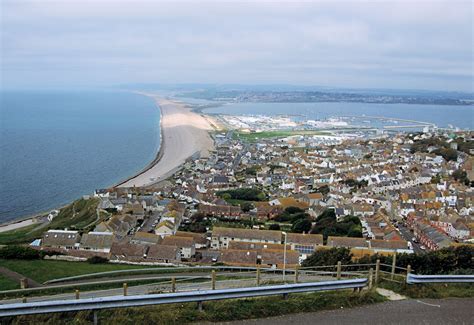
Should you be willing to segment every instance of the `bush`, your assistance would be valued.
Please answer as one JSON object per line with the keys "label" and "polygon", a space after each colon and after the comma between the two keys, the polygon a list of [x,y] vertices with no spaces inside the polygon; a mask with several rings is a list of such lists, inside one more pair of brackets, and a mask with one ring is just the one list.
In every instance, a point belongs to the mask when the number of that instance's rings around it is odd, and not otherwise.
{"label": "bush", "polygon": [[93,264],[99,264],[108,263],[109,261],[108,259],[103,257],[97,256],[93,256],[87,259],[87,261],[88,263]]}
{"label": "bush", "polygon": [[279,230],[281,229],[279,224],[270,224],[269,229],[270,230]]}
{"label": "bush", "polygon": [[315,252],[304,261],[302,265],[303,267],[316,266],[327,266],[336,265],[339,260],[342,264],[346,265],[351,263],[352,255],[349,248],[332,248],[330,249],[322,249]]}
{"label": "bush", "polygon": [[297,233],[301,233],[305,232],[306,233],[310,231],[311,229],[312,224],[310,220],[306,219],[298,219],[293,225],[291,229],[291,231]]}
{"label": "bush", "polygon": [[41,259],[43,256],[42,252],[33,249],[29,247],[23,246],[12,245],[10,246],[6,246],[0,249],[0,259],[13,259],[28,260]]}

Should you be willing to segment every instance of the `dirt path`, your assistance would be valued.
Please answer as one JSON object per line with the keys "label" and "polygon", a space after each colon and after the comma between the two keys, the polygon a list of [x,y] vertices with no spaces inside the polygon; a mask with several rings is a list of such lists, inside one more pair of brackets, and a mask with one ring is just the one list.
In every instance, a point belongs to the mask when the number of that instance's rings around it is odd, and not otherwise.
{"label": "dirt path", "polygon": [[41,287],[43,285],[19,273],[13,271],[4,267],[0,267],[0,274],[5,276],[18,283],[20,283],[20,279],[26,278],[28,281],[28,286],[31,288],[37,287]]}

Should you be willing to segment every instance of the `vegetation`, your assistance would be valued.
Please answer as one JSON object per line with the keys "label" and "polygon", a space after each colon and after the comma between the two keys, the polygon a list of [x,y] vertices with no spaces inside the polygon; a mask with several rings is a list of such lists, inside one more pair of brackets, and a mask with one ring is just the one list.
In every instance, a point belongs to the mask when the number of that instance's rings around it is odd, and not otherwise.
{"label": "vegetation", "polygon": [[108,263],[109,261],[108,259],[100,256],[93,256],[87,259],[87,261],[88,263],[93,264],[99,264]]}
{"label": "vegetation", "polygon": [[7,246],[0,248],[0,259],[9,259],[28,260],[41,259],[43,256],[42,252],[33,249],[29,247],[10,245],[12,246]]}
{"label": "vegetation", "polygon": [[[109,324],[146,324],[150,323],[169,324],[181,324],[195,322],[219,322],[235,320],[268,317],[296,313],[317,311],[352,307],[375,303],[383,302],[385,298],[372,291],[357,294],[346,291],[328,292],[290,295],[288,299],[284,301],[280,296],[258,298],[216,301],[204,303],[204,308],[202,312],[198,311],[194,303],[153,306],[98,311],[99,321],[106,319]],[[29,316],[22,316],[12,319],[12,324],[38,323],[51,324],[70,324],[73,320],[75,324],[90,324],[92,317],[92,310],[87,312],[52,314]]]}
{"label": "vegetation", "polygon": [[281,228],[279,224],[270,224],[268,228],[270,230],[281,230]]}
{"label": "vegetation", "polygon": [[240,189],[236,189],[221,191],[217,192],[217,195],[226,200],[233,199],[233,200],[254,201],[265,201],[266,199],[266,195],[261,190],[250,188],[238,188]]}
{"label": "vegetation", "polygon": [[458,154],[457,150],[451,148],[449,143],[445,141],[438,138],[432,138],[426,139],[419,140],[413,143],[410,149],[412,153],[419,152],[429,152],[428,148],[434,148],[431,152],[435,154],[440,155],[447,161],[453,161],[457,160]]}
{"label": "vegetation", "polygon": [[100,264],[91,264],[83,262],[53,261],[51,260],[0,260],[0,265],[34,280],[40,283],[50,280],[66,277],[110,271],[146,268],[148,266],[138,265],[114,264],[110,263]]}
{"label": "vegetation", "polygon": [[67,228],[71,230],[88,231],[92,229],[96,222],[98,222],[96,209],[99,203],[98,199],[90,199],[88,200],[80,199],[61,209],[59,214],[49,223],[44,225],[38,226],[34,225],[2,233],[0,233],[0,245],[29,243],[35,239],[40,238],[44,232],[50,229],[62,229]]}
{"label": "vegetation", "polygon": [[456,169],[458,170],[454,171],[452,175],[455,180],[460,182],[468,186],[470,185],[470,181],[468,177],[467,176],[467,172],[462,169]]}
{"label": "vegetation", "polygon": [[317,250],[303,262],[302,267],[319,266],[325,266],[336,265],[340,260],[343,265],[352,264],[352,255],[349,248],[332,248],[327,250],[325,249]]}
{"label": "vegetation", "polygon": [[[474,273],[474,261],[472,258],[474,255],[474,245],[462,245],[460,246],[444,248],[437,251],[432,251],[422,254],[397,254],[397,266],[405,267],[410,264],[415,273],[420,274],[450,274],[455,273],[466,274],[470,274]],[[365,257],[359,260],[360,263],[374,263],[377,259],[381,259],[381,263],[388,264],[392,263],[392,256],[382,256],[374,255],[369,257]]]}
{"label": "vegetation", "polygon": [[326,241],[328,236],[358,237],[362,237],[362,226],[360,221],[358,217],[352,216],[345,216],[341,221],[337,222],[337,219],[334,210],[330,209],[326,209],[321,215],[317,217],[316,222],[311,231],[311,233],[316,234],[322,234],[324,238],[324,241]]}
{"label": "vegetation", "polygon": [[432,284],[412,285],[408,285],[385,281],[382,281],[379,286],[393,291],[414,299],[426,298],[435,299],[440,299],[452,297],[457,298],[463,298],[474,297],[474,284],[470,283],[456,284]]}
{"label": "vegetation", "polygon": [[350,187],[360,189],[367,186],[368,185],[368,181],[364,180],[360,181],[358,181],[354,179],[345,179],[340,182]]}
{"label": "vegetation", "polygon": [[239,132],[235,132],[234,135],[239,138],[248,142],[255,142],[262,139],[276,138],[293,136],[298,135],[327,135],[330,133],[326,132],[313,130],[280,130],[276,131],[271,131],[255,132],[249,133]]}
{"label": "vegetation", "polygon": [[0,275],[0,291],[9,290],[19,289],[20,287],[19,283],[16,282],[5,276],[1,274]]}
{"label": "vegetation", "polygon": [[326,195],[330,192],[330,189],[328,185],[324,185],[320,187],[319,187],[314,190],[313,191],[313,192],[318,193],[320,193],[325,196]]}
{"label": "vegetation", "polygon": [[[437,251],[433,251],[422,254],[397,254],[397,258],[396,262],[397,266],[406,268],[410,264],[413,271],[417,274],[474,274],[474,261],[471,256],[474,256],[474,246],[470,245],[459,246],[446,248]],[[314,252],[308,259],[304,261],[303,266],[313,266],[336,265],[338,260],[345,264],[351,264],[353,256],[348,248],[332,248],[325,250],[325,249]],[[392,256],[375,255],[359,259],[354,263],[375,263],[378,258],[382,264],[392,265]]]}

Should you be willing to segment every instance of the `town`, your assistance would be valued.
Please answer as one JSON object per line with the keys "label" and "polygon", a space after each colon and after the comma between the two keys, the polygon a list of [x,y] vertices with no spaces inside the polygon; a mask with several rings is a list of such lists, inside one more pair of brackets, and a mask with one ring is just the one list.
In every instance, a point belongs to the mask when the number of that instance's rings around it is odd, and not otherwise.
{"label": "town", "polygon": [[[375,254],[420,253],[464,243],[472,243],[474,228],[472,220],[474,213],[472,183],[474,179],[472,132],[444,133],[440,132],[384,134],[368,139],[348,138],[335,142],[331,139],[325,141],[312,134],[262,138],[250,142],[248,137],[239,137],[232,131],[214,133],[215,149],[208,158],[190,158],[173,177],[146,188],[116,188],[96,190],[93,196],[85,196],[82,200],[98,200],[97,214],[99,221],[87,231],[79,229],[50,229],[31,245],[46,251],[57,251],[77,259],[100,256],[115,262],[165,264],[213,264],[278,267],[299,265],[316,250],[347,246],[357,258]],[[47,217],[53,221],[58,211]]]}

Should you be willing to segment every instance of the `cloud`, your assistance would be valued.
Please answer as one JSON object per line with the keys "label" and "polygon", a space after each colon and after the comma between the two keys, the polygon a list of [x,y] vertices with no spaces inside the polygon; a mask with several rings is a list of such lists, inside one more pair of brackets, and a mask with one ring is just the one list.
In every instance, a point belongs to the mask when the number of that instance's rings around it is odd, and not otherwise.
{"label": "cloud", "polygon": [[42,85],[108,85],[112,83],[152,82],[289,83],[352,87],[421,88],[472,91],[472,30],[473,16],[471,2],[429,1],[332,1],[280,2],[264,1],[250,2],[216,1],[212,2],[188,1],[184,2],[88,0],[42,1],[3,0],[2,5],[1,48],[3,85],[14,87]]}

